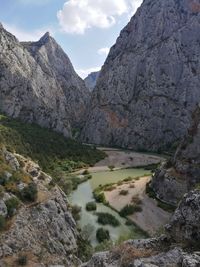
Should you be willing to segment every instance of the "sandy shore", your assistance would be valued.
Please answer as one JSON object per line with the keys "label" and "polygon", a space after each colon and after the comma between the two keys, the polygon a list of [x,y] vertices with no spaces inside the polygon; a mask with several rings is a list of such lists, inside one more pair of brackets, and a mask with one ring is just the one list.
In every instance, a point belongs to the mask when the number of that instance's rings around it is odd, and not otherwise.
{"label": "sandy shore", "polygon": [[[149,154],[141,153],[117,149],[109,148],[99,148],[99,149],[104,151],[107,155],[108,156],[104,159],[100,161],[93,167],[88,168],[88,171],[92,173],[93,172],[107,171],[109,170],[108,166],[110,165],[114,165],[115,166],[115,170],[120,169],[132,167],[144,166],[152,164],[156,164],[159,163],[165,159],[163,157]],[[84,170],[80,170],[75,173],[80,173]]]}
{"label": "sandy shore", "polygon": [[[163,226],[169,221],[171,214],[165,211],[157,206],[157,201],[153,199],[148,197],[145,192],[146,184],[150,181],[151,177],[141,177],[140,179],[134,182],[127,183],[117,187],[117,188],[109,192],[105,192],[105,196],[107,201],[109,202],[112,207],[119,211],[126,205],[132,203],[132,198],[135,197],[139,198],[142,202],[141,204],[142,212],[138,212],[128,217],[130,219],[151,235],[153,235]],[[121,190],[128,190],[128,194],[125,196],[119,194]],[[130,188],[130,184],[134,184],[134,188]]]}

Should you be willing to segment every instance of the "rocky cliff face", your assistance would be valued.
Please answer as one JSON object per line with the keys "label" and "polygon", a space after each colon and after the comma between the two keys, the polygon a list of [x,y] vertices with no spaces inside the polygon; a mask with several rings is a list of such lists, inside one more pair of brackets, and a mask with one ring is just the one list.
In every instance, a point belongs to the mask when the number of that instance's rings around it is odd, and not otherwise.
{"label": "rocky cliff face", "polygon": [[[0,206],[0,225],[1,229],[0,246],[0,266],[17,266],[24,265],[20,261],[26,261],[26,266],[37,267],[56,265],[60,265],[68,267],[75,266],[81,262],[75,256],[78,248],[77,241],[79,234],[76,228],[76,224],[71,214],[69,203],[65,195],[60,188],[56,186],[51,188],[50,183],[52,178],[43,172],[37,164],[17,154],[13,154],[2,148],[0,150],[0,168],[1,176],[0,181],[1,187]],[[34,200],[30,201],[30,196],[33,196],[33,186],[38,189]],[[22,196],[26,196],[26,201]],[[30,192],[30,184],[32,189]],[[6,218],[6,226],[4,221]]]}
{"label": "rocky cliff face", "polygon": [[18,117],[28,122],[35,122],[42,126],[51,128],[62,133],[67,136],[71,136],[71,125],[77,124],[82,117],[79,117],[79,112],[84,113],[84,109],[87,101],[88,93],[83,82],[75,73],[71,64],[68,58],[52,38],[47,33],[38,43],[21,44],[14,36],[9,33],[0,24],[0,110],[13,117]]}
{"label": "rocky cliff face", "polygon": [[199,0],[171,0],[167,1],[163,0],[144,0],[144,2],[130,22],[122,31],[116,43],[112,48],[102,69],[95,89],[92,97],[90,110],[88,113],[88,119],[82,134],[83,140],[98,144],[115,145],[137,149],[142,149],[154,150],[163,149],[177,140],[185,134],[191,122],[191,114],[196,104],[200,99],[200,77],[198,74],[200,70],[199,61],[200,23],[200,4]]}
{"label": "rocky cliff face", "polygon": [[193,123],[188,133],[176,150],[174,157],[164,164],[158,169],[153,177],[151,184],[153,189],[159,198],[168,203],[176,205],[182,198],[185,193],[192,189],[196,187],[200,184],[200,109],[198,106],[193,115]]}
{"label": "rocky cliff face", "polygon": [[199,238],[200,230],[199,226],[200,196],[200,190],[195,190],[186,195],[173,215],[169,225],[167,225],[165,234],[159,237],[145,240],[131,240],[118,247],[117,247],[110,251],[95,254],[90,261],[81,267],[128,267],[126,266],[134,267],[165,267],[198,267],[200,263],[200,253],[197,251],[200,249]]}
{"label": "rocky cliff face", "polygon": [[30,53],[34,58],[44,72],[54,78],[57,84],[61,87],[65,97],[65,105],[66,113],[69,119],[72,126],[76,127],[83,122],[84,113],[89,100],[90,95],[88,90],[85,85],[83,80],[77,75],[68,57],[62,49],[50,35],[48,32],[37,42],[27,42],[22,43],[23,45]]}
{"label": "rocky cliff face", "polygon": [[98,77],[99,77],[100,71],[96,72],[93,72],[91,73],[84,79],[86,87],[92,92],[94,89],[96,85]]}

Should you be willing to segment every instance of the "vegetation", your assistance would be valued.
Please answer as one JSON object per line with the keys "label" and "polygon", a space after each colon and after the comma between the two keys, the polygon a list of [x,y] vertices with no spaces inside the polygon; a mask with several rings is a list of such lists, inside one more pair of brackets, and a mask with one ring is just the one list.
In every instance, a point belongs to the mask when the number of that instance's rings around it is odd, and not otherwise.
{"label": "vegetation", "polygon": [[17,258],[17,263],[18,265],[23,266],[27,265],[27,256],[25,255],[19,255],[18,260]]}
{"label": "vegetation", "polygon": [[104,187],[100,186],[98,187],[93,191],[93,195],[95,200],[100,203],[102,203],[106,205],[107,203],[105,196],[106,195],[102,192]]}
{"label": "vegetation", "polygon": [[7,207],[8,217],[12,217],[15,213],[20,204],[20,202],[18,198],[14,197],[11,198],[5,201],[6,207]]}
{"label": "vegetation", "polygon": [[130,192],[127,190],[122,190],[118,193],[121,195],[125,196]]}
{"label": "vegetation", "polygon": [[95,214],[98,216],[98,223],[102,224],[103,225],[110,225],[116,227],[120,225],[120,223],[113,215],[108,213],[99,212]]}
{"label": "vegetation", "polygon": [[71,212],[74,219],[76,221],[80,220],[80,217],[81,207],[77,205],[73,205],[71,208]]}
{"label": "vegetation", "polygon": [[32,202],[36,201],[38,192],[37,187],[37,185],[36,184],[32,182],[33,183],[27,184],[29,185],[23,188],[25,189],[21,190],[20,194],[20,198],[24,201],[28,201]]}
{"label": "vegetation", "polygon": [[110,238],[110,236],[109,231],[103,228],[99,228],[98,230],[97,228],[96,237],[99,243],[103,242],[103,241],[111,239]]}
{"label": "vegetation", "polygon": [[0,231],[3,231],[4,230],[6,225],[6,221],[4,217],[1,215],[0,216]]}
{"label": "vegetation", "polygon": [[138,205],[129,204],[125,206],[124,206],[119,213],[120,215],[120,216],[124,217],[134,214],[136,212],[141,212],[142,210],[142,208]]}
{"label": "vegetation", "polygon": [[111,170],[109,171],[113,171],[115,168],[115,166],[114,165],[110,165],[107,167]]}
{"label": "vegetation", "polygon": [[89,211],[93,211],[97,209],[97,206],[95,202],[94,201],[92,202],[88,202],[86,205],[86,210]]}
{"label": "vegetation", "polygon": [[18,120],[9,118],[1,114],[0,119],[0,144],[4,144],[8,150],[16,152],[27,157],[31,157],[34,161],[38,161],[43,170],[51,174],[55,170],[60,170],[69,172],[78,168],[85,167],[89,165],[92,165],[104,158],[105,156],[104,152],[98,150],[94,147],[83,145],[70,139],[66,139],[63,135],[55,132],[48,129],[42,128],[35,124],[30,124],[24,123]]}

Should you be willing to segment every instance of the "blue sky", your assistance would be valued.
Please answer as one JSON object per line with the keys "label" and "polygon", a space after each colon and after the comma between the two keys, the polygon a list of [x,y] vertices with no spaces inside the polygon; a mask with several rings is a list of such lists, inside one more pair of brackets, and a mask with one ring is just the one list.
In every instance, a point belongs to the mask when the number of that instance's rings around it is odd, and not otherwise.
{"label": "blue sky", "polygon": [[89,72],[100,69],[104,62],[110,47],[114,44],[122,28],[126,25],[137,8],[141,4],[142,0],[0,0],[0,20],[6,29],[15,35],[21,41],[38,40],[46,31],[50,31],[51,34],[62,47],[69,56],[76,71],[83,77]]}

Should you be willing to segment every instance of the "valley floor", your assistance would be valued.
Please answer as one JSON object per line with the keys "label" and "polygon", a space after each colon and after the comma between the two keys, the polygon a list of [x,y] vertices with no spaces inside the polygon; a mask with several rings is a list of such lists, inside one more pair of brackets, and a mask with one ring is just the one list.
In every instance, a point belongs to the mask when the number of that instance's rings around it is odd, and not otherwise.
{"label": "valley floor", "polygon": [[[153,235],[160,230],[168,222],[171,215],[170,213],[162,209],[157,206],[157,201],[153,199],[148,197],[145,191],[146,189],[146,184],[150,181],[151,177],[150,176],[146,176],[140,178],[140,179],[125,183],[121,185],[116,185],[115,189],[111,191],[106,191],[104,192],[106,199],[109,203],[115,210],[119,211],[126,205],[131,203],[133,197],[139,198],[141,201],[142,212],[136,212],[128,218],[135,223],[143,230],[151,235]],[[112,148],[108,148],[100,147],[99,149],[103,151],[107,154],[106,158],[98,162],[94,167],[91,167],[87,170],[91,173],[95,173],[109,171],[109,166],[115,166],[115,170],[138,167],[147,166],[152,164],[158,164],[166,159],[163,156],[136,152],[125,150]],[[120,190],[127,190],[129,194],[125,195],[120,195]],[[82,173],[83,169],[76,172],[77,173]],[[131,189],[131,184],[135,185]]]}
{"label": "valley floor", "polygon": [[[95,164],[95,166],[88,168],[88,171],[92,173],[96,172],[105,171],[109,171],[109,170],[108,166],[112,166],[112,164],[115,168],[115,170],[120,169],[135,167],[145,166],[153,164],[157,164],[164,160],[164,157],[155,155],[142,153],[134,152],[127,150],[117,149],[113,148],[109,148],[99,147],[98,149],[105,152],[108,156],[104,159]],[[75,173],[82,173],[83,170],[79,170],[79,171]]]}
{"label": "valley floor", "polygon": [[[126,205],[132,203],[132,198],[141,199],[141,206],[142,210],[141,212],[137,212],[130,216],[128,218],[139,226],[143,230],[147,232],[151,235],[153,235],[157,232],[162,229],[162,228],[169,220],[171,214],[162,209],[157,206],[157,201],[151,198],[149,198],[145,192],[146,184],[150,181],[151,177],[147,176],[148,177],[142,177],[138,180],[133,182],[129,182],[116,187],[114,190],[105,192],[106,201],[108,201],[111,207],[119,211]],[[124,196],[119,194],[121,190],[127,190],[128,194]],[[131,184],[135,184],[133,188],[130,188]]]}

